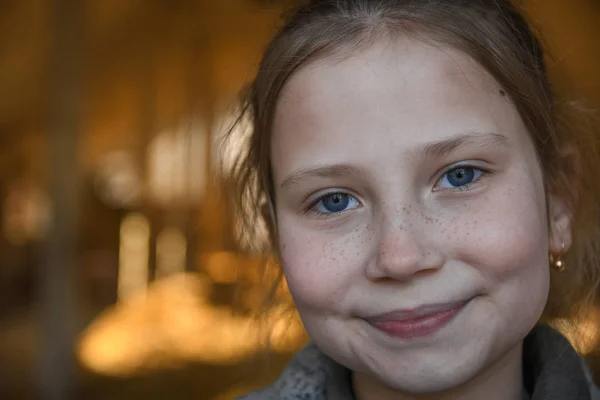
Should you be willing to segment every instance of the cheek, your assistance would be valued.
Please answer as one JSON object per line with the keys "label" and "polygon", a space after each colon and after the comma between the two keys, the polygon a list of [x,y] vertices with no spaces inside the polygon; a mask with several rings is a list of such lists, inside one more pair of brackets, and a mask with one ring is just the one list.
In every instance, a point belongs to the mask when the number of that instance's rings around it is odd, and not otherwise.
{"label": "cheek", "polygon": [[548,237],[546,216],[543,196],[530,185],[519,190],[510,191],[511,196],[490,196],[484,208],[466,226],[470,231],[470,245],[461,247],[463,253],[461,258],[469,264],[477,267],[485,282],[487,290],[494,294],[500,303],[519,307],[518,302],[525,302],[531,306],[531,312],[537,313],[539,308],[545,304],[548,292],[549,266],[547,260]]}
{"label": "cheek", "polygon": [[287,222],[283,219],[279,225],[279,240],[282,265],[289,289],[299,309],[306,308],[331,309],[342,305],[352,284],[359,276],[363,263],[368,253],[368,240],[362,240],[359,234],[355,233],[336,236],[302,228],[297,223]]}
{"label": "cheek", "polygon": [[547,223],[543,195],[538,194],[531,188],[526,188],[529,190],[515,191],[509,191],[512,195],[505,198],[497,197],[489,202],[490,209],[481,216],[483,220],[476,232],[475,241],[478,246],[485,247],[489,252],[480,252],[484,254],[488,253],[490,257],[499,260],[506,270],[510,270],[512,266],[516,267],[522,262],[536,260],[545,259],[548,246],[548,238]]}

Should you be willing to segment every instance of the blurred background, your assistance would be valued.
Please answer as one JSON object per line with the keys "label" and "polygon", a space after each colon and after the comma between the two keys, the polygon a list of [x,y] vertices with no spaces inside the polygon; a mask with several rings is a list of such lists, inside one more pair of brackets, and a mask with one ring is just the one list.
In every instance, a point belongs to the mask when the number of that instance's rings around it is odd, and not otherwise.
{"label": "blurred background", "polygon": [[[267,290],[259,256],[240,252],[247,239],[238,234],[239,223],[229,195],[228,170],[232,152],[218,153],[215,146],[235,116],[231,108],[240,89],[252,78],[266,43],[280,23],[279,14],[290,2],[271,0],[1,0],[0,5],[0,285],[0,399],[229,399],[270,382],[307,339],[297,318],[282,307],[257,320],[253,316]],[[543,33],[553,56],[549,66],[558,86],[594,106],[600,105],[600,0],[524,0],[524,6]],[[589,341],[579,349],[593,358],[597,343]],[[596,321],[593,317],[578,333],[583,338]],[[263,344],[266,337],[271,341],[267,352]],[[277,289],[285,295],[285,284]]]}

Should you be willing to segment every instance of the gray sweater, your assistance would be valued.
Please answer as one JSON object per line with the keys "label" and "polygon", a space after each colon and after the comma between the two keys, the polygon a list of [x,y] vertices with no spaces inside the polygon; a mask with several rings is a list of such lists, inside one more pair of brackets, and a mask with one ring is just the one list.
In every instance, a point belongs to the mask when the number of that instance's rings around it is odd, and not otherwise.
{"label": "gray sweater", "polygon": [[[539,325],[525,338],[523,356],[525,392],[524,397],[533,400],[600,400],[600,395],[581,359],[565,338],[547,325]],[[298,353],[276,382],[270,386],[242,397],[238,400],[355,400],[351,385],[350,373],[347,369],[326,356],[314,344],[310,344]]]}

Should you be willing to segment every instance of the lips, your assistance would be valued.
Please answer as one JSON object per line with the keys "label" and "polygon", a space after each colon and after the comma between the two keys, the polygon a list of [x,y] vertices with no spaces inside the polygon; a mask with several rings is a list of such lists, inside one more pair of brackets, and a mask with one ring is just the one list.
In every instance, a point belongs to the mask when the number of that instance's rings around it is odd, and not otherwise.
{"label": "lips", "polygon": [[404,310],[398,310],[366,318],[365,319],[369,324],[391,336],[406,340],[422,337],[429,336],[441,329],[452,321],[469,302],[470,300],[464,301],[433,304],[421,306],[417,308]]}

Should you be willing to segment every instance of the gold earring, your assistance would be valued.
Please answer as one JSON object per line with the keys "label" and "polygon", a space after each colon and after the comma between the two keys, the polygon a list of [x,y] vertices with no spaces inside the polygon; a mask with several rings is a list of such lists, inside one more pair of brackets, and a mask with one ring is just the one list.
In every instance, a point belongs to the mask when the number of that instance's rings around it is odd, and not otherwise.
{"label": "gold earring", "polygon": [[564,254],[565,245],[563,241],[562,246],[562,250],[558,253],[555,255],[551,253],[549,254],[549,258],[550,264],[560,272],[564,271],[566,267],[564,263],[561,258],[562,254]]}

